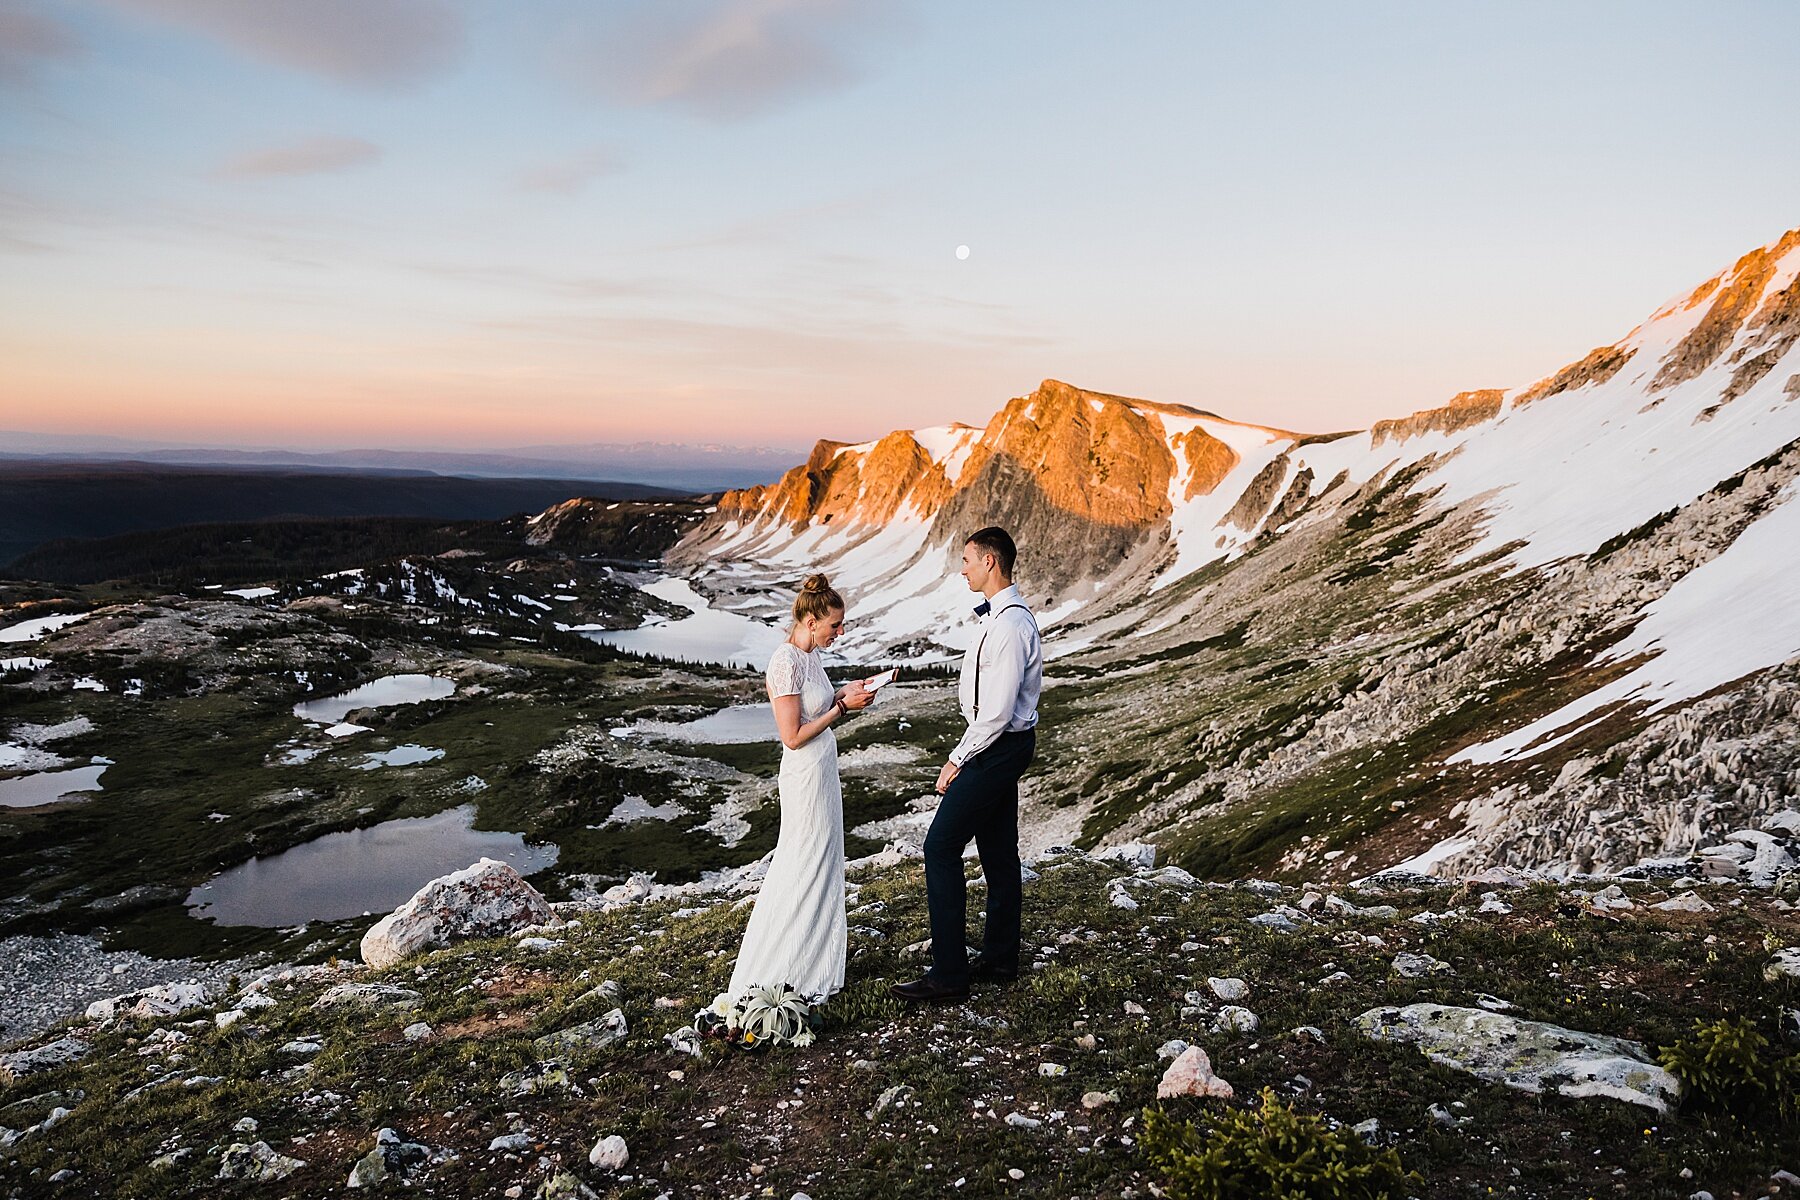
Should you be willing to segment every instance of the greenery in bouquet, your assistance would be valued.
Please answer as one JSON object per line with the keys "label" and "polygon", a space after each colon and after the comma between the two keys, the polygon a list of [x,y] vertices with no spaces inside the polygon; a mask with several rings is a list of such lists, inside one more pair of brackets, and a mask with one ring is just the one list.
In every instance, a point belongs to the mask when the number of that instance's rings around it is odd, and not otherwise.
{"label": "greenery in bouquet", "polygon": [[693,1027],[704,1036],[716,1038],[753,1050],[762,1050],[773,1044],[808,1046],[814,1041],[821,1019],[817,1006],[790,984],[774,986],[759,985],[748,988],[739,997],[721,992],[709,1007],[699,1010]]}

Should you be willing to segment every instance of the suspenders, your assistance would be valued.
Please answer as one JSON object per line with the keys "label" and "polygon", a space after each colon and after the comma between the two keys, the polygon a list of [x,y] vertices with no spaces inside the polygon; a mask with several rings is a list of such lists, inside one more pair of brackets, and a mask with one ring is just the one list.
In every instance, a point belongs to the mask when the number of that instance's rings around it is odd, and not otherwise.
{"label": "suspenders", "polygon": [[[975,693],[973,705],[974,718],[979,719],[979,706],[980,652],[985,643],[986,637],[993,627],[991,622],[984,631],[975,651],[975,664],[974,681]],[[1023,603],[1015,602],[1005,606],[993,615],[996,623],[1001,614],[1013,608],[1025,609],[1030,617],[1029,609]],[[1035,631],[1035,618],[1032,622]]]}

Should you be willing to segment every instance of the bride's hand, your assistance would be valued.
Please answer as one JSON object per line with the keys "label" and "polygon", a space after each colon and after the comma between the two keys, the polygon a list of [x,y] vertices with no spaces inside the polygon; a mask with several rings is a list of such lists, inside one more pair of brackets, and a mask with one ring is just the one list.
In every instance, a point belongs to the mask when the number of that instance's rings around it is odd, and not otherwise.
{"label": "bride's hand", "polygon": [[874,701],[874,693],[868,690],[860,680],[847,684],[841,698],[846,707],[853,711],[858,711],[866,707]]}

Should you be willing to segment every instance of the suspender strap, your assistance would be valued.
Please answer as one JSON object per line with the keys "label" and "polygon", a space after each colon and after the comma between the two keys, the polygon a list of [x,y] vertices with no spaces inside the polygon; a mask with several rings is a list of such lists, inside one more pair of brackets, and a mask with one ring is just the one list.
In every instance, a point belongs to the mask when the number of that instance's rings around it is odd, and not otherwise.
{"label": "suspender strap", "polygon": [[[989,624],[984,630],[976,650],[975,661],[975,696],[972,708],[975,719],[979,719],[979,706],[980,696],[979,691],[980,669],[980,651],[984,647],[986,637],[991,630],[993,622]],[[993,615],[996,623],[1000,615],[1013,608],[1025,609],[1030,617],[1028,607],[1022,603],[1015,602],[1005,606]],[[1035,620],[1032,621],[1035,630]]]}

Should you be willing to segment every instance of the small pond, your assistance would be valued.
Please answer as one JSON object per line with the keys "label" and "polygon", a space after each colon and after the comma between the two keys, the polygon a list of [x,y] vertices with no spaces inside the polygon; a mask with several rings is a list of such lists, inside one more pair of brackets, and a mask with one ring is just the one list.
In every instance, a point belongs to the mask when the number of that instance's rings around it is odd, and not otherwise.
{"label": "small pond", "polygon": [[294,705],[294,716],[323,724],[339,724],[350,711],[362,708],[398,705],[447,698],[455,693],[455,682],[449,678],[422,674],[401,674],[381,678],[336,695],[308,700]]}
{"label": "small pond", "polygon": [[465,805],[428,817],[395,819],[364,829],[329,833],[277,854],[239,864],[192,890],[186,901],[193,915],[221,924],[278,928],[363,915],[385,916],[430,880],[469,866],[483,857],[499,859],[526,876],[555,863],[559,849],[553,845],[528,845],[518,833],[472,830],[475,806]]}
{"label": "small pond", "polygon": [[15,808],[39,806],[56,802],[74,793],[100,791],[99,778],[110,763],[100,762],[79,768],[38,772],[0,781],[0,806]]}

